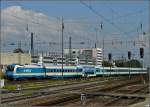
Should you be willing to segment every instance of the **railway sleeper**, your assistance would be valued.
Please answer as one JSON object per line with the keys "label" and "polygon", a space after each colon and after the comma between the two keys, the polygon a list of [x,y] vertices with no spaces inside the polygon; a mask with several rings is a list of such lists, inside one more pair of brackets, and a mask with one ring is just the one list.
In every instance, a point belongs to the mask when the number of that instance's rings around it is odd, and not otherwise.
{"label": "railway sleeper", "polygon": [[65,102],[69,100],[72,100],[80,97],[80,95],[72,95],[70,96],[60,97],[56,99],[52,100],[48,102],[35,105],[32,106],[40,106],[47,105],[51,106],[59,104]]}

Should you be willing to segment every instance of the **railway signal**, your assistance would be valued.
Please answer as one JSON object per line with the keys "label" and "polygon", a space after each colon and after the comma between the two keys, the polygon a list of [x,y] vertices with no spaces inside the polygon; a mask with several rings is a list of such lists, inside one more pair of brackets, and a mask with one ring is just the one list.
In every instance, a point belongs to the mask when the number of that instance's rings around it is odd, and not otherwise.
{"label": "railway signal", "polygon": [[130,72],[131,64],[130,60],[131,58],[131,51],[128,51],[128,55],[129,63],[129,80],[131,77],[131,73],[130,75],[131,70]]}
{"label": "railway signal", "polygon": [[33,41],[34,43],[33,36],[33,32],[31,32],[31,55],[34,55],[34,50]]}
{"label": "railway signal", "polygon": [[128,58],[130,61],[131,57],[131,51],[128,51]]}
{"label": "railway signal", "polygon": [[112,59],[112,54],[110,53],[109,52],[108,57],[109,61],[113,60]]}
{"label": "railway signal", "polygon": [[144,56],[144,48],[140,48],[140,58],[143,58]]}

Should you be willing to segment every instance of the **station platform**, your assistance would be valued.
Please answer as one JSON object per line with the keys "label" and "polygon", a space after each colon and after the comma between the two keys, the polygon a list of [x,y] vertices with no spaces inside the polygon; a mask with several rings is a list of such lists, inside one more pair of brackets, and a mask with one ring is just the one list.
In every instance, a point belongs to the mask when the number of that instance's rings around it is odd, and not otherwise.
{"label": "station platform", "polygon": [[146,100],[142,102],[128,106],[129,107],[150,107],[150,96],[148,95],[147,94]]}

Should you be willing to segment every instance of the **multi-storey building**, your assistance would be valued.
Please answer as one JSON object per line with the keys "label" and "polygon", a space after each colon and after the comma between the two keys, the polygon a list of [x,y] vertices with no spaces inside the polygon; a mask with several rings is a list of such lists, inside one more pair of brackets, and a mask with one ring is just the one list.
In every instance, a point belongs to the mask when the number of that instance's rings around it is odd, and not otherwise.
{"label": "multi-storey building", "polygon": [[[102,64],[102,49],[98,48],[93,48],[91,49],[71,49],[71,52],[69,49],[65,49],[64,51],[63,62],[64,65],[94,65],[101,66]],[[62,55],[57,53],[49,53],[49,55],[43,55],[43,63],[46,65],[62,65]],[[39,57],[37,54],[36,56],[32,56],[32,63],[37,63],[39,58]]]}
{"label": "multi-storey building", "polygon": [[[69,56],[65,58],[68,59],[72,61],[71,65],[72,64],[76,64],[85,65],[96,65],[101,66],[102,64],[102,56],[103,58],[102,53],[102,49],[98,48],[94,48],[90,49],[71,49],[71,54],[69,49],[65,49],[64,51],[65,55]],[[79,62],[76,62],[77,61]]]}

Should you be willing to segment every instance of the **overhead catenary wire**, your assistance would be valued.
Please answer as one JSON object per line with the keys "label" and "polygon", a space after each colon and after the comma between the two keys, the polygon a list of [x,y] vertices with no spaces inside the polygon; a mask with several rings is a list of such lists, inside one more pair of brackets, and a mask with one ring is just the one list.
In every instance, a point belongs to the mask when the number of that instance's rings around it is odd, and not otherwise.
{"label": "overhead catenary wire", "polygon": [[[28,23],[26,23],[27,26],[29,26],[29,22],[33,23],[34,24],[45,26],[44,29],[47,28],[47,30],[49,30],[49,28],[55,30],[55,31],[60,32],[60,29],[54,28],[52,26],[49,26],[49,24],[43,24],[44,23],[37,22],[32,20],[27,20],[27,19],[17,16],[13,14],[8,14],[8,13],[6,14],[6,13],[4,13],[5,15],[9,15],[25,22],[28,22]],[[127,34],[134,33],[132,31],[129,31],[129,32],[123,32]],[[67,23],[78,23],[78,22],[74,22],[73,20],[72,22],[68,22],[68,21],[65,22],[67,24]],[[84,23],[82,23],[80,22],[80,24],[84,24]],[[85,24],[88,24],[87,22]],[[28,29],[29,30],[29,28]],[[72,33],[72,34],[74,34]],[[57,20],[58,20],[58,19]],[[89,24],[90,24],[90,23]],[[58,24],[59,25],[59,24]],[[27,28],[27,27],[26,27]],[[104,33],[104,32],[103,32]],[[85,38],[84,39],[85,39]]]}
{"label": "overhead catenary wire", "polygon": [[104,16],[102,15],[94,9],[93,10],[92,6],[87,5],[84,1],[83,3],[83,0],[80,0],[81,4],[82,4],[90,10],[95,14],[100,17],[104,19],[105,21],[113,26],[117,29],[120,30],[118,31],[124,35],[129,35],[125,32],[119,27],[114,23],[112,22]]}
{"label": "overhead catenary wire", "polygon": [[129,13],[122,15],[121,15],[117,17],[113,18],[113,20],[117,20],[131,16],[143,13],[143,11],[144,13],[147,8],[148,10],[147,6],[146,8],[139,10]]}
{"label": "overhead catenary wire", "polygon": [[[48,30],[51,29],[57,31],[57,32],[61,32],[61,29],[54,28],[49,25],[50,24],[45,24],[31,20],[26,19],[12,14],[10,14],[6,13],[8,14],[4,13],[4,15],[8,15],[16,18],[25,22],[25,30],[28,31],[29,31],[29,22],[34,24],[39,25],[46,26],[42,29],[46,29],[45,28]],[[79,37],[87,40],[91,40],[86,38],[88,37],[83,37],[79,35],[72,32],[67,31],[68,34],[79,36]],[[60,25],[61,27],[61,24],[57,24]],[[27,22],[27,23],[26,24],[26,22]],[[64,33],[65,33],[65,32],[64,31]]]}

